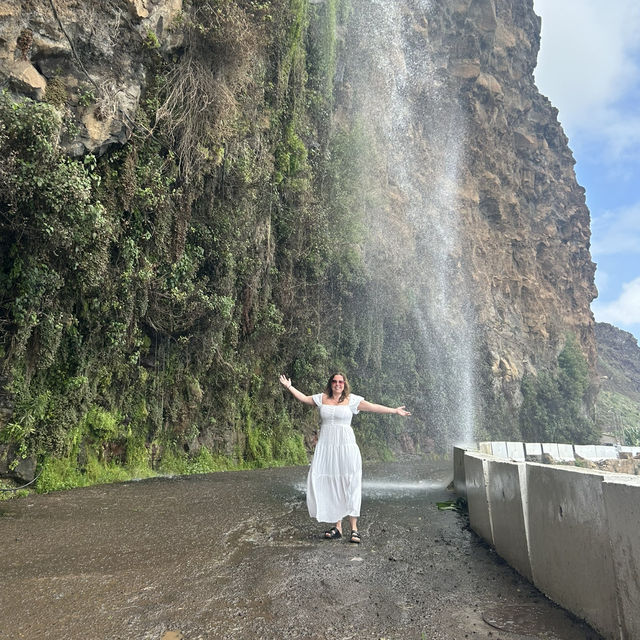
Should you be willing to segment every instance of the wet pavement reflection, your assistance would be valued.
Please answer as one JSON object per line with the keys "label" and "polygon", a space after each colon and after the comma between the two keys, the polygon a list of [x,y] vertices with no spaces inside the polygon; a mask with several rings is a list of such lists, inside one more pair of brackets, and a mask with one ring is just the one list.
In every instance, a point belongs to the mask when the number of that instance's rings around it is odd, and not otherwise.
{"label": "wet pavement reflection", "polygon": [[451,462],[416,459],[400,463],[364,465],[361,545],[321,539],[326,526],[308,519],[304,493],[307,468],[289,468],[154,479],[36,496],[0,503],[0,533],[4,550],[0,557],[0,639],[17,638],[192,640],[200,638],[323,638],[452,639],[472,638],[594,640],[600,636],[553,604],[497,557],[495,553],[469,530],[464,516],[453,511],[438,511],[436,503],[454,498],[446,488],[451,479]]}

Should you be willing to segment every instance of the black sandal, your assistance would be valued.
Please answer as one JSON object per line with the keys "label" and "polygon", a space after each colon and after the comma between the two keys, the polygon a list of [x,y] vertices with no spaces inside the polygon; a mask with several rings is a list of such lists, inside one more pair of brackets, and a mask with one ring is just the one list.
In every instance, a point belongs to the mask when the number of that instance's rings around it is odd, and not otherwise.
{"label": "black sandal", "polygon": [[361,541],[361,537],[358,531],[356,530],[352,530],[351,535],[350,542],[352,543],[359,544]]}
{"label": "black sandal", "polygon": [[325,531],[324,536],[325,539],[338,539],[342,537],[342,535],[340,531],[335,527],[334,527],[329,530]]}

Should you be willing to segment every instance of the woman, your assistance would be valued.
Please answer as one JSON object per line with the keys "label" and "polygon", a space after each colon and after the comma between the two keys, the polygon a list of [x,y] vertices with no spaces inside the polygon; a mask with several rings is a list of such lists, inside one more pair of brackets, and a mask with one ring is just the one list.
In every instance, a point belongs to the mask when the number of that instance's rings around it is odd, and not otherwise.
{"label": "woman", "polygon": [[362,397],[350,393],[350,387],[345,375],[339,372],[331,376],[323,393],[308,396],[293,387],[290,379],[281,374],[280,381],[301,403],[318,407],[321,419],[320,434],[307,480],[307,504],[310,516],[321,522],[337,523],[323,535],[327,539],[337,539],[342,537],[342,519],[348,515],[351,528],[350,543],[360,543],[361,536],[357,528],[357,519],[360,515],[361,495],[361,456],[351,424],[352,416],[360,411],[409,416],[404,406],[393,408],[365,401]]}

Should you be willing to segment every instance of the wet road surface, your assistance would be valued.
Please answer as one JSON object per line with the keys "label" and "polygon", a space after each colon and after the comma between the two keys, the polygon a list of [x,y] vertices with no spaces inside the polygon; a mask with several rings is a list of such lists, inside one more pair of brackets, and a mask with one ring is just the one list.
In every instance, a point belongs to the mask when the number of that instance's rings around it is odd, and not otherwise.
{"label": "wet road surface", "polygon": [[414,462],[364,466],[362,544],[321,540],[325,526],[309,519],[303,494],[307,468],[289,468],[156,479],[34,496],[0,503],[0,639],[122,640],[271,639],[416,639],[423,640],[500,639],[597,640],[600,636],[553,604],[503,562],[466,525],[465,517],[453,511],[439,511],[435,503],[456,497],[445,488],[451,479],[451,462]]}

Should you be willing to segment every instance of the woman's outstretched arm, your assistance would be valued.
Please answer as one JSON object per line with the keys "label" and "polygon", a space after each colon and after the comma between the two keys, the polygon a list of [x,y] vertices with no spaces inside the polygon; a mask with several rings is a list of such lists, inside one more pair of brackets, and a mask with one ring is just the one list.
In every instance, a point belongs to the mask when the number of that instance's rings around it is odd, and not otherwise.
{"label": "woman's outstretched arm", "polygon": [[308,396],[293,387],[290,379],[283,375],[281,375],[279,379],[281,384],[287,388],[291,393],[294,397],[303,403],[308,405],[315,406],[315,403],[312,396]]}
{"label": "woman's outstretched arm", "polygon": [[379,404],[375,404],[364,400],[362,400],[358,406],[358,411],[364,411],[385,414],[394,414],[402,416],[411,416],[410,412],[406,411],[404,405],[396,408],[387,407]]}

